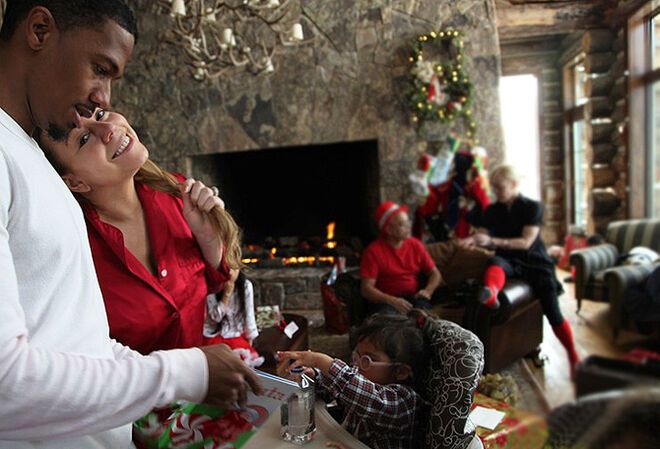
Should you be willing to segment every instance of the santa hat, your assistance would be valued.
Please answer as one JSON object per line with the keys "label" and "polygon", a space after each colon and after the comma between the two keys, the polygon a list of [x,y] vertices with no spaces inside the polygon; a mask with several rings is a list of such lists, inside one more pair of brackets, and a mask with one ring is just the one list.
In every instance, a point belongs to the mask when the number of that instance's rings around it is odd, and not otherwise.
{"label": "santa hat", "polygon": [[399,212],[407,212],[409,208],[405,205],[400,205],[392,201],[386,201],[381,203],[377,209],[375,215],[376,222],[380,230],[384,229],[392,218]]}

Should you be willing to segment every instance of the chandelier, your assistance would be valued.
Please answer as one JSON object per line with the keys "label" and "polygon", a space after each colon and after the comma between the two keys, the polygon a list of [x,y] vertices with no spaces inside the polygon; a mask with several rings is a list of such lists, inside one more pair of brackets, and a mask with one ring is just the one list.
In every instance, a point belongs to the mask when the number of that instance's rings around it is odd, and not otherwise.
{"label": "chandelier", "polygon": [[273,73],[276,67],[274,59],[276,53],[287,47],[292,47],[311,42],[314,39],[305,39],[301,22],[302,13],[298,1],[283,0],[158,0],[159,12],[171,15],[171,25],[162,38],[168,43],[182,50],[187,63],[191,68],[194,79],[202,81],[219,77],[233,70],[245,70],[255,75]]}

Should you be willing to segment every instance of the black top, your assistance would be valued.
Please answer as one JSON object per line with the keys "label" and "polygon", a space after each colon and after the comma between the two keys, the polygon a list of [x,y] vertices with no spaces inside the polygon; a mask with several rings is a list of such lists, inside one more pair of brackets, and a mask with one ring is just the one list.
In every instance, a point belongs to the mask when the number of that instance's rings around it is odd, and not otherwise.
{"label": "black top", "polygon": [[[488,206],[484,214],[481,226],[487,229],[492,237],[505,238],[522,238],[524,226],[541,226],[543,217],[543,207],[541,203],[520,195],[512,202],[510,209],[504,203],[496,202]],[[528,266],[553,265],[553,261],[547,253],[539,232],[539,234],[528,250],[496,249],[497,255],[511,261],[516,261]]]}

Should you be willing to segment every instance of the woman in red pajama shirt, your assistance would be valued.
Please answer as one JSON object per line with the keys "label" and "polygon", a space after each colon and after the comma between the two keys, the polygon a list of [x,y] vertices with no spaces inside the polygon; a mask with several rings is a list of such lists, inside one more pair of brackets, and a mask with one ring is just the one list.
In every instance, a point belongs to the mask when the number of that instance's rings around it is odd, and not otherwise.
{"label": "woman in red pajama shirt", "polygon": [[80,201],[87,224],[89,240],[108,316],[111,337],[144,354],[157,350],[200,346],[205,343],[202,333],[207,295],[221,290],[229,275],[229,269],[240,267],[240,253],[237,227],[229,215],[224,212],[224,202],[201,182],[164,172],[148,159],[148,152],[124,117],[116,113],[97,109],[91,118],[82,118],[82,127],[74,129],[66,142],[53,142],[42,137],[41,145],[67,185]]}

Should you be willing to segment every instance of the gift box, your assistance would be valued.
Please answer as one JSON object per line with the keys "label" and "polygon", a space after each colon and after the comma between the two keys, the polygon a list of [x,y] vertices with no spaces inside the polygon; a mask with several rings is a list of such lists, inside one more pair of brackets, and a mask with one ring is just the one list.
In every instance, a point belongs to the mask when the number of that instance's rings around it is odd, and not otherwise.
{"label": "gift box", "polygon": [[477,434],[483,442],[485,449],[542,449],[547,437],[547,426],[544,418],[534,413],[513,407],[507,404],[477,393],[473,403],[472,408],[479,406],[498,410],[505,413],[504,419],[492,430],[477,427]]}
{"label": "gift box", "polygon": [[295,392],[300,389],[297,383],[256,370],[264,393],[258,396],[248,391],[246,403],[242,408],[230,407],[226,408],[190,402],[176,402],[167,407],[154,410],[133,424],[133,439],[137,449],[240,449],[256,433],[274,411]]}
{"label": "gift box", "polygon": [[253,406],[243,409],[236,409],[232,410],[202,404],[179,402],[163,409],[155,410],[139,420],[133,426],[134,441],[138,449],[218,449],[241,448],[256,431],[258,427],[265,422],[269,415],[268,410],[262,407]]}

